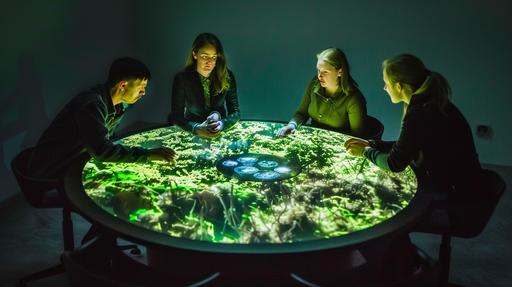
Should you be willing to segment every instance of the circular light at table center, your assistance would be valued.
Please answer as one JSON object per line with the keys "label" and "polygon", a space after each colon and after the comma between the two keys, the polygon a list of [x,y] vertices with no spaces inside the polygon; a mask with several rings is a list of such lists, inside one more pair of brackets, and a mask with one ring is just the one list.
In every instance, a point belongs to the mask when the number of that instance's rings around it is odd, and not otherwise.
{"label": "circular light at table center", "polygon": [[283,180],[290,178],[301,172],[301,165],[296,161],[289,161],[288,159],[274,155],[268,154],[263,154],[249,153],[247,154],[235,154],[224,157],[217,161],[216,166],[219,171],[228,177],[235,177],[242,181],[257,181],[261,182]]}

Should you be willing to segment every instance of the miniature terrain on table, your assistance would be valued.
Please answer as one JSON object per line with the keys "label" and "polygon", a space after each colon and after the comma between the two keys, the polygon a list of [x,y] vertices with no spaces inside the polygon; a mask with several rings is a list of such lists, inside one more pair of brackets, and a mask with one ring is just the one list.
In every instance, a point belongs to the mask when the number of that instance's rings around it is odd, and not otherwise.
{"label": "miniature terrain on table", "polygon": [[[170,236],[204,241],[228,243],[281,243],[313,240],[334,237],[371,227],[392,217],[409,204],[416,191],[417,183],[414,173],[410,168],[400,173],[384,171],[363,158],[350,156],[342,145],[349,137],[339,133],[304,126],[291,136],[275,139],[274,134],[283,124],[271,122],[242,121],[216,139],[202,139],[173,126],[146,131],[121,139],[121,144],[151,148],[162,146],[173,148],[180,155],[175,163],[158,162],[132,163],[114,163],[89,160],[83,170],[83,185],[88,196],[97,204],[112,215],[154,231],[164,233]],[[217,166],[242,166],[235,171],[253,173],[260,172],[262,180],[249,180],[245,177],[223,174]],[[257,163],[248,163],[244,155],[262,157]],[[292,169],[297,172],[289,176],[283,176]],[[223,162],[232,159],[236,162]]]}

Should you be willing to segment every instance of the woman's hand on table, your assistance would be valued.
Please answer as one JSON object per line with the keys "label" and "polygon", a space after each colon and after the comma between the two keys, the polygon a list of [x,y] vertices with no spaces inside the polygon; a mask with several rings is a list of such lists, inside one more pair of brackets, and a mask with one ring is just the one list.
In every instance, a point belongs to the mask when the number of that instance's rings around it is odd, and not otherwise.
{"label": "woman's hand on table", "polygon": [[344,143],[344,146],[348,153],[353,156],[359,156],[359,157],[363,156],[365,148],[369,146],[369,142],[366,140],[359,138],[351,138]]}
{"label": "woman's hand on table", "polygon": [[148,159],[152,161],[158,160],[162,161],[166,161],[171,162],[173,161],[177,158],[177,154],[173,149],[162,147],[158,148],[150,149]]}
{"label": "woman's hand on table", "polygon": [[207,129],[210,133],[215,134],[223,130],[223,122],[221,121],[221,117],[219,113],[217,112],[212,112],[206,119],[205,124],[206,122],[207,128]]}
{"label": "woman's hand on table", "polygon": [[221,117],[219,113],[217,112],[212,112],[206,119],[206,121],[207,123],[216,122],[221,120]]}
{"label": "woman's hand on table", "polygon": [[209,123],[206,121],[203,122],[199,124],[197,124],[194,128],[194,133],[200,137],[203,138],[212,138],[216,137],[220,135],[219,131],[222,129],[222,125],[219,129],[219,122],[221,121]]}
{"label": "woman's hand on table", "polygon": [[276,131],[275,135],[278,137],[282,137],[287,135],[292,134],[296,131],[296,125],[295,125],[291,123],[283,127]]}
{"label": "woman's hand on table", "polygon": [[215,134],[219,133],[222,129],[223,131],[223,122],[219,120],[220,121],[216,121],[210,122],[207,124],[207,129],[210,133]]}

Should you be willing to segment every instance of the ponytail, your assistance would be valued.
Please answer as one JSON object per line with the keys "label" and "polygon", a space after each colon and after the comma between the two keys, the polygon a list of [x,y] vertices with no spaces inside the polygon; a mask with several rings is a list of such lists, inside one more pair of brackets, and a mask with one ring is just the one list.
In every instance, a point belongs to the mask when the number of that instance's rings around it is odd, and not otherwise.
{"label": "ponytail", "polygon": [[432,72],[428,70],[420,59],[415,56],[408,54],[402,54],[383,61],[383,68],[386,72],[391,82],[396,82],[410,85],[414,91],[412,95],[429,94],[436,108],[441,111],[445,108],[451,94],[451,89],[447,80],[440,74],[436,72]]}

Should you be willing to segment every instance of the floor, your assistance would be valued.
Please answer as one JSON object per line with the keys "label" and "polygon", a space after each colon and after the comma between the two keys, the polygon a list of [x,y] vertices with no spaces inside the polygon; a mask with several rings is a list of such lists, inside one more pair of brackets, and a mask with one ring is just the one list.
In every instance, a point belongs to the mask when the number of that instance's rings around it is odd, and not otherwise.
{"label": "floor", "polygon": [[[15,286],[19,277],[43,269],[59,262],[59,258],[62,246],[61,239],[61,213],[57,210],[34,209],[25,202],[22,196],[18,194],[0,204],[0,287]],[[496,171],[506,180],[508,188],[501,200],[491,220],[484,231],[479,237],[472,239],[452,239],[452,258],[450,278],[452,282],[468,287],[507,287],[512,285],[512,231],[512,203],[512,167],[488,166],[485,167]],[[439,236],[414,233],[412,237],[414,243],[435,258],[440,240]],[[64,275],[61,275],[33,282],[29,286],[39,287],[54,286],[69,286]],[[76,238],[81,238],[90,225],[78,215],[73,215],[75,234]]]}

